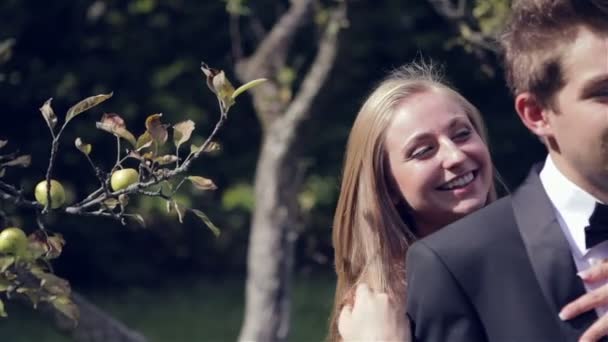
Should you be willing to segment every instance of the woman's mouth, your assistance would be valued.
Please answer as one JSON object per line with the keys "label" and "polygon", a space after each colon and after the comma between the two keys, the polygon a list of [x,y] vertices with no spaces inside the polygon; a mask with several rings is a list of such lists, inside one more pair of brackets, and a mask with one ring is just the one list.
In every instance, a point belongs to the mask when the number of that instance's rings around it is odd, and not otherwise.
{"label": "woman's mouth", "polygon": [[477,175],[477,170],[473,170],[455,178],[443,184],[437,188],[438,190],[447,191],[464,188],[465,187],[474,181]]}

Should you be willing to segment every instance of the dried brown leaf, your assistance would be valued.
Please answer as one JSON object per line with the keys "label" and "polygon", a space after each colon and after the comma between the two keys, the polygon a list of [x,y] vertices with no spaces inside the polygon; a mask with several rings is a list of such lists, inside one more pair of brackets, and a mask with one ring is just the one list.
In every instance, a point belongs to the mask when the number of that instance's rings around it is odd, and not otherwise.
{"label": "dried brown leaf", "polygon": [[188,120],[179,123],[173,126],[174,131],[173,135],[174,145],[178,148],[184,143],[190,139],[191,135],[195,128],[195,124],[192,120]]}
{"label": "dried brown leaf", "polygon": [[161,121],[162,114],[159,113],[148,116],[145,123],[146,129],[149,134],[154,141],[161,147],[167,140],[168,136],[166,125],[162,124]]}
{"label": "dried brown leaf", "polygon": [[92,149],[92,145],[83,143],[80,137],[79,137],[75,140],[75,144],[76,148],[86,155],[88,155],[90,154]]}
{"label": "dried brown leaf", "polygon": [[217,187],[211,179],[206,178],[198,176],[188,176],[187,179],[191,181],[196,188],[200,190],[213,190],[217,189]]}
{"label": "dried brown leaf", "polygon": [[160,165],[165,165],[169,164],[174,163],[178,160],[178,157],[174,155],[165,155],[161,156],[154,158],[154,162],[158,163]]}
{"label": "dried brown leaf", "polygon": [[136,147],[136,140],[132,133],[128,131],[125,124],[123,119],[117,114],[113,113],[104,113],[102,117],[101,121],[96,123],[96,127],[100,129],[108,132],[113,134],[118,137],[127,140],[132,146]]}
{"label": "dried brown leaf", "polygon": [[53,131],[53,130],[56,125],[58,120],[51,105],[52,99],[53,98],[49,98],[39,109],[43,116],[47,124],[51,131]]}
{"label": "dried brown leaf", "polygon": [[73,119],[76,116],[89,109],[98,105],[113,96],[112,92],[108,94],[102,94],[89,97],[82,100],[73,106],[69,109],[66,115],[66,123]]}
{"label": "dried brown leaf", "polygon": [[135,148],[138,151],[151,146],[153,142],[152,138],[149,132],[147,131],[138,137]]}

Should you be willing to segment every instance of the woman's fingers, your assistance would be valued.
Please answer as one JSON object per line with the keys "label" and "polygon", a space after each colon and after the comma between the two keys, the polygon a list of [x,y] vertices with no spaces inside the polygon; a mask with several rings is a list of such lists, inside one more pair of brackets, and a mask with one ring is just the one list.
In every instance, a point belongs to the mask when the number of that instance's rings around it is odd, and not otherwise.
{"label": "woman's fingers", "polygon": [[344,306],[340,313],[338,320],[338,330],[344,341],[401,341],[406,340],[409,332],[409,326],[402,308],[397,304],[389,300],[389,296],[384,293],[375,293],[365,284],[361,284],[356,287],[354,302],[352,306],[348,305]]}
{"label": "woman's fingers", "polygon": [[602,280],[608,280],[608,260],[603,260],[603,261],[592,266],[585,270],[578,273],[578,276],[586,282],[589,283],[596,282]]}
{"label": "woman's fingers", "polygon": [[568,320],[588,311],[604,305],[608,304],[608,284],[591,291],[585,294],[563,307],[558,316],[563,320]]}
{"label": "woman's fingers", "polygon": [[342,308],[338,320],[338,331],[340,335],[345,341],[353,339],[353,331],[352,306],[347,305]]}
{"label": "woman's fingers", "polygon": [[601,317],[593,324],[586,330],[579,340],[579,342],[594,342],[599,341],[602,337],[607,336],[608,332],[608,314]]}
{"label": "woman's fingers", "polygon": [[[608,283],[601,286],[590,291],[563,307],[558,316],[563,320],[568,320],[578,316],[588,311],[596,309],[602,306],[608,305]],[[585,283],[591,283],[608,280],[608,260],[604,260],[593,265],[587,269],[578,273],[578,275]],[[580,338],[578,342],[591,342],[598,341],[603,337],[608,335],[608,314],[601,317],[586,330]]]}

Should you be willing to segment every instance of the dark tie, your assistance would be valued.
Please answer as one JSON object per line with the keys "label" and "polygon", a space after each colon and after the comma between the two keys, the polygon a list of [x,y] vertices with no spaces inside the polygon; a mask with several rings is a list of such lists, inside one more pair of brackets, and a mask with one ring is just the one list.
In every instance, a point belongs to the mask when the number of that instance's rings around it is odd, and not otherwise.
{"label": "dark tie", "polygon": [[585,227],[586,247],[587,249],[591,248],[596,245],[604,241],[608,240],[608,205],[596,203],[594,210],[589,219],[589,226]]}

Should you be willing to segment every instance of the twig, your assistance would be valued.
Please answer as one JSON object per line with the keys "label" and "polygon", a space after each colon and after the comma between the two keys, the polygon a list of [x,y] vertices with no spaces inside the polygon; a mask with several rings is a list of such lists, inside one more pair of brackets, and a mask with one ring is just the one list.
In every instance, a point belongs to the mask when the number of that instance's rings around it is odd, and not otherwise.
{"label": "twig", "polygon": [[51,151],[49,162],[45,178],[46,178],[47,196],[47,202],[42,212],[43,214],[47,213],[52,204],[51,191],[51,179],[52,171],[54,164],[59,145],[61,135],[67,126],[68,122],[69,121],[65,121],[59,131],[55,136],[54,132],[51,129],[51,134],[53,138],[52,142]]}
{"label": "twig", "polygon": [[[69,206],[64,209],[64,212],[68,214],[74,214],[91,213],[86,211],[87,209],[98,205],[108,198],[116,198],[123,194],[132,194],[137,193],[151,186],[156,185],[166,180],[187,172],[193,160],[199,158],[201,153],[205,151],[219,130],[223,125],[227,119],[229,108],[223,108],[219,119],[211,133],[196,153],[192,154],[176,169],[165,172],[167,170],[161,170],[164,172],[152,172],[151,174],[152,180],[145,182],[137,182],[124,189],[109,193],[104,193],[94,198],[92,198],[86,201],[82,201],[77,205]],[[142,166],[144,163],[140,163]]]}
{"label": "twig", "polygon": [[117,135],[116,139],[117,143],[117,157],[116,166],[121,166],[120,151],[120,139]]}

